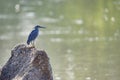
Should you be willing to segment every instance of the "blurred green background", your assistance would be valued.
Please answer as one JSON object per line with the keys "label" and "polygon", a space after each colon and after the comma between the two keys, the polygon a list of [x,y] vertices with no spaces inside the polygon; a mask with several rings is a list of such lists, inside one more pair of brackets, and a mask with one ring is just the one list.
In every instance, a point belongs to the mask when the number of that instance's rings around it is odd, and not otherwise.
{"label": "blurred green background", "polygon": [[12,49],[17,45],[23,43],[27,44],[26,43],[27,37],[35,25],[39,24],[48,27],[45,29],[41,29],[40,36],[37,38],[36,43],[36,47],[39,49],[43,49],[48,53],[52,67],[55,80],[120,80],[120,25],[120,0],[0,0],[0,65],[3,66],[9,58],[11,54],[10,54]]}

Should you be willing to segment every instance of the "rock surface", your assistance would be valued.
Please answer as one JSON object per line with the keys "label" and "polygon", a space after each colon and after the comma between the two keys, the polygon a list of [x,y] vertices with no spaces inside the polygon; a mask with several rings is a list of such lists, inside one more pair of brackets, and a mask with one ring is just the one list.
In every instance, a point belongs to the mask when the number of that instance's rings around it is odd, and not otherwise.
{"label": "rock surface", "polygon": [[49,62],[49,59],[45,51],[41,50],[37,50],[36,48],[30,47],[26,47],[26,45],[22,44],[17,46],[12,50],[10,59],[8,61],[5,65],[6,66],[3,66],[0,77],[0,80],[53,80],[52,71],[51,66]]}

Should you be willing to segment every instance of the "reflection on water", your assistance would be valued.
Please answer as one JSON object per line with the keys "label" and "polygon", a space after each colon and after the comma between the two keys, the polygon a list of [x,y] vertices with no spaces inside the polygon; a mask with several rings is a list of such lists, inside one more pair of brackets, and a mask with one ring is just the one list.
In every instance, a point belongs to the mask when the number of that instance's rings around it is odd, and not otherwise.
{"label": "reflection on water", "polygon": [[120,48],[120,30],[119,23],[120,1],[118,0],[111,0],[109,1],[99,0],[47,0],[42,1],[36,0],[35,1],[29,0],[16,0],[12,2],[11,1],[7,1],[3,0],[5,1],[1,1],[0,6],[1,7],[0,12],[0,52],[1,50],[0,57],[0,64],[2,67],[10,56],[10,52],[13,47],[19,43],[26,43],[26,40],[29,33],[36,24],[40,24],[47,27],[46,29],[42,30],[41,29],[40,36],[36,41],[36,47],[42,49],[46,50],[50,58],[53,70],[55,80],[118,80],[120,79],[119,75],[120,75],[119,69],[120,71],[120,62],[119,64],[120,51],[119,46]]}

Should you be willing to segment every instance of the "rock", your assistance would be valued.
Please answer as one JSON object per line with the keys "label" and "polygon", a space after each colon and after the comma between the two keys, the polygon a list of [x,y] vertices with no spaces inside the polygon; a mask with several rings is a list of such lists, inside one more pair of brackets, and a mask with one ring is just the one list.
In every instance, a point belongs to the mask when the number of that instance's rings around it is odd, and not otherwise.
{"label": "rock", "polygon": [[12,50],[11,55],[11,56],[5,65],[3,66],[0,77],[0,80],[53,80],[52,71],[51,65],[50,64],[49,59],[45,51],[41,50],[37,50],[36,48],[32,47],[27,47],[26,45],[22,44],[17,46]]}

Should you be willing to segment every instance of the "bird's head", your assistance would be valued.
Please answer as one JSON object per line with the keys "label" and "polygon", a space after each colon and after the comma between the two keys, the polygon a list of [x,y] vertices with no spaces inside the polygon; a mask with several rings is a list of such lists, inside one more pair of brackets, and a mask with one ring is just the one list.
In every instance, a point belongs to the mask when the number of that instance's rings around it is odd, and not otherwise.
{"label": "bird's head", "polygon": [[45,28],[45,27],[37,25],[33,28],[37,29],[41,28]]}

